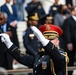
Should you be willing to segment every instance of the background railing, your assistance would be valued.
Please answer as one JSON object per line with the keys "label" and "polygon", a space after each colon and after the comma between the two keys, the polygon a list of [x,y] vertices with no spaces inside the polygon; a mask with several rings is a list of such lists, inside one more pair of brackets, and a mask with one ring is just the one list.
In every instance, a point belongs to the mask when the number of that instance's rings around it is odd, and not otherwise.
{"label": "background railing", "polygon": [[[6,70],[8,74],[11,74],[18,75],[16,74],[21,75],[19,74],[24,75],[28,75],[28,73],[33,73],[33,69],[16,69],[14,70]],[[71,71],[76,70],[76,67],[68,67],[68,71]],[[0,74],[1,75],[1,71]]]}

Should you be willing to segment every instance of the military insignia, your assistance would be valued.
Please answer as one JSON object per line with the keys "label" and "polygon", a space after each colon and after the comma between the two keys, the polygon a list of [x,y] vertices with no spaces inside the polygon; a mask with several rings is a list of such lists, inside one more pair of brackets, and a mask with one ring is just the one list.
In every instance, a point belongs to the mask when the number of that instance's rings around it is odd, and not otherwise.
{"label": "military insignia", "polygon": [[46,61],[42,61],[42,69],[46,69],[47,67],[47,62]]}
{"label": "military insignia", "polygon": [[53,10],[57,10],[57,8],[55,7],[53,7]]}
{"label": "military insignia", "polygon": [[32,39],[34,39],[35,34],[34,36],[34,34],[30,34],[29,37]]}
{"label": "military insignia", "polygon": [[40,6],[39,4],[38,9],[41,9],[41,5]]}
{"label": "military insignia", "polygon": [[48,25],[46,25],[46,31],[49,31],[50,30],[50,26]]}
{"label": "military insignia", "polygon": [[44,35],[45,38],[48,39],[48,36]]}

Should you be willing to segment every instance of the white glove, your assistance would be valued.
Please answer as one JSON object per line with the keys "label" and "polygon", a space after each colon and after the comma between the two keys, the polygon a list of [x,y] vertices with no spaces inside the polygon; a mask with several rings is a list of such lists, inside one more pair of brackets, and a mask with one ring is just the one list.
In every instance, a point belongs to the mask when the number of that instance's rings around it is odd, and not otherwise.
{"label": "white glove", "polygon": [[8,34],[2,33],[1,35],[0,33],[1,39],[1,41],[4,42],[8,49],[14,44],[12,43]]}
{"label": "white glove", "polygon": [[46,46],[49,42],[49,40],[44,37],[42,33],[41,33],[39,29],[36,28],[38,27],[32,26],[31,27],[31,28],[38,39],[42,44],[44,46]]}

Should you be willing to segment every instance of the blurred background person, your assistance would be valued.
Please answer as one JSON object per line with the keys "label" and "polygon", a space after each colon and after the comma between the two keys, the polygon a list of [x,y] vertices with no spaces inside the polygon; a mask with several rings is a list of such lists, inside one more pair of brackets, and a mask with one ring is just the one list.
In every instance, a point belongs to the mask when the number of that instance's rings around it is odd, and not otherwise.
{"label": "blurred background person", "polygon": [[57,13],[54,17],[54,24],[60,27],[61,29],[64,21],[64,20],[70,16],[70,14],[68,14],[68,9],[66,5],[60,5],[59,13]]}
{"label": "blurred background person", "polygon": [[48,14],[45,19],[45,24],[53,24],[53,19],[52,15]]}
{"label": "blurred background person", "polygon": [[18,16],[18,21],[23,21],[24,19],[24,10],[23,5],[25,2],[25,0],[13,0],[13,4],[16,8]]}
{"label": "blurred background person", "polygon": [[[64,21],[63,25],[63,29],[64,37],[66,41],[65,40],[66,46],[66,50],[68,54],[69,59],[69,63],[68,66],[74,66],[75,55],[76,51],[76,6],[72,8],[71,11],[71,16]],[[68,75],[72,75],[72,71],[71,70],[68,74]]]}
{"label": "blurred background person", "polygon": [[13,43],[15,43],[15,45],[19,47],[19,43],[17,33],[17,22],[18,18],[16,8],[14,6],[10,5],[11,0],[5,0],[5,4],[1,6],[1,10],[2,12],[6,12],[8,16],[8,20],[7,21],[10,26],[12,26],[12,33]]}
{"label": "blurred background person", "polygon": [[[71,15],[69,14],[68,13],[68,9],[66,5],[60,5],[60,8],[59,13],[57,13],[54,17],[54,24],[60,27],[61,29],[62,27],[62,26],[65,20],[66,19]],[[60,47],[64,49],[65,51],[65,44],[63,35],[59,37],[60,43]]]}
{"label": "blurred background person", "polygon": [[50,8],[49,13],[54,17],[58,12],[59,14],[59,11],[60,5],[58,4],[59,0],[54,0],[55,2]]}
{"label": "blurred background person", "polygon": [[68,10],[69,15],[73,6],[70,4],[67,5],[68,9]]}
{"label": "blurred background person", "polygon": [[40,18],[41,24],[41,25],[46,24],[53,24],[53,19],[52,15],[48,14],[46,15],[41,19]]}
{"label": "blurred background person", "polygon": [[[39,17],[39,19],[41,18],[46,14],[44,10],[40,1],[38,0],[33,0],[29,3],[28,3],[26,7],[25,8],[25,9],[28,14],[28,16],[29,16],[34,13],[37,12]],[[40,22],[39,20],[39,24],[40,24]],[[28,25],[30,24],[26,25],[29,27]]]}

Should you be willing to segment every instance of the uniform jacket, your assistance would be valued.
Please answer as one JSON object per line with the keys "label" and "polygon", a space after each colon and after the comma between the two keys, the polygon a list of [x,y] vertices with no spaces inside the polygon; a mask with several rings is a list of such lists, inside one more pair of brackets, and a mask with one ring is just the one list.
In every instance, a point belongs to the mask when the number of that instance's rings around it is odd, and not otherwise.
{"label": "uniform jacket", "polygon": [[24,54],[26,55],[22,55],[21,53],[15,45],[12,45],[12,46],[8,51],[16,60],[25,65],[29,67],[33,68],[33,75],[55,75],[53,74],[52,73],[50,69],[50,66],[53,66],[51,65],[50,64],[50,59],[52,59],[54,63],[55,67],[56,75],[65,75],[65,73],[63,73],[63,71],[65,68],[65,60],[64,56],[62,56],[56,47],[55,47],[50,41],[46,47],[43,48],[45,48],[45,52],[47,52],[47,54],[43,55],[39,54],[39,53],[34,57],[30,55]]}
{"label": "uniform jacket", "polygon": [[37,50],[42,50],[43,48],[41,44],[37,38],[34,34],[31,28],[28,28],[28,29],[24,31],[23,40],[24,47],[26,48],[26,53],[29,54],[34,55],[39,51]]}
{"label": "uniform jacket", "polygon": [[60,6],[59,5],[55,5],[55,4],[51,6],[49,12],[53,17],[58,13],[59,13],[59,10]]}

